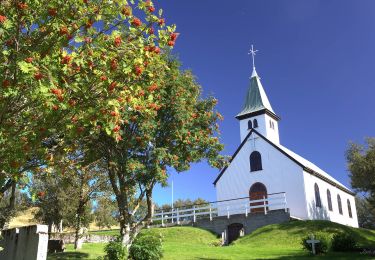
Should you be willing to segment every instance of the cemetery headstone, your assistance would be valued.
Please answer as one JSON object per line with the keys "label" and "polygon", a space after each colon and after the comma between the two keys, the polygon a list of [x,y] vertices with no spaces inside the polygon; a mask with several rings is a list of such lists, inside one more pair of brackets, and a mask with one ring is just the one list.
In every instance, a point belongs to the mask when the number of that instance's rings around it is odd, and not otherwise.
{"label": "cemetery headstone", "polygon": [[47,256],[48,236],[48,225],[34,225],[30,226],[5,230],[2,231],[3,238],[1,242],[1,246],[3,249],[0,253],[0,259],[15,260],[33,259],[34,260],[46,260]]}
{"label": "cemetery headstone", "polygon": [[314,235],[311,235],[310,238],[310,240],[306,240],[306,242],[312,245],[312,252],[315,256],[316,252],[315,245],[320,242],[319,240],[315,240],[315,239]]}

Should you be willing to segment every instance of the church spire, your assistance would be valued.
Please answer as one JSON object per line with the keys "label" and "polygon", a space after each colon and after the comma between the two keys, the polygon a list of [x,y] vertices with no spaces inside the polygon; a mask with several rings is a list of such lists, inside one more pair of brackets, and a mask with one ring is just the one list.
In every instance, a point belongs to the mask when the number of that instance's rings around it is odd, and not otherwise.
{"label": "church spire", "polygon": [[253,69],[252,74],[250,78],[250,85],[246,96],[245,103],[242,110],[235,118],[240,119],[245,118],[256,112],[261,112],[259,111],[265,110],[272,113],[276,117],[275,113],[272,108],[267,96],[261,83],[255,67],[255,56],[257,51],[259,50],[255,50],[252,44],[248,54],[252,56],[252,61]]}

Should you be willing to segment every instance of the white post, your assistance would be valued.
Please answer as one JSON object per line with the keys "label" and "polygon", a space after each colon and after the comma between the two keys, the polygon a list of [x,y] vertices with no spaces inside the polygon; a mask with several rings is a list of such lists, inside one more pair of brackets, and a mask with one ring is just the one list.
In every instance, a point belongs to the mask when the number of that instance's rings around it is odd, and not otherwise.
{"label": "white post", "polygon": [[227,207],[227,218],[229,219],[230,218],[229,207],[228,205]]}
{"label": "white post", "polygon": [[210,221],[212,221],[212,210],[211,205],[210,203],[209,213],[210,217]]}
{"label": "white post", "polygon": [[286,197],[286,193],[285,192],[283,193],[284,199],[284,204],[285,212],[287,212],[287,204]]}
{"label": "white post", "polygon": [[264,213],[266,216],[267,213],[266,200],[265,196],[263,196],[264,204]]}
{"label": "white post", "polygon": [[174,221],[174,217],[173,219],[174,212],[173,214],[174,210],[172,207],[171,212],[171,222],[173,225]]}
{"label": "white post", "polygon": [[162,226],[164,226],[164,214],[163,209],[161,213],[162,222]]}
{"label": "white post", "polygon": [[179,217],[179,209],[177,207],[177,224],[180,224]]}
{"label": "white post", "polygon": [[193,222],[196,222],[196,217],[195,204],[193,207]]}
{"label": "white post", "polygon": [[248,217],[248,208],[246,203],[245,206],[245,216]]}

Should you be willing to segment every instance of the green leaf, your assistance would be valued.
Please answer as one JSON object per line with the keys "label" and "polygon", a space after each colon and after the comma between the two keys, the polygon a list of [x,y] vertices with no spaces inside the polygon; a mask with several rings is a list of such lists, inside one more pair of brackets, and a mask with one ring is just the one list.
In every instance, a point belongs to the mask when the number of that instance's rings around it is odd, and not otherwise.
{"label": "green leaf", "polygon": [[35,67],[30,63],[28,63],[24,61],[20,61],[19,63],[18,61],[18,66],[22,72],[27,74],[32,71],[35,71]]}

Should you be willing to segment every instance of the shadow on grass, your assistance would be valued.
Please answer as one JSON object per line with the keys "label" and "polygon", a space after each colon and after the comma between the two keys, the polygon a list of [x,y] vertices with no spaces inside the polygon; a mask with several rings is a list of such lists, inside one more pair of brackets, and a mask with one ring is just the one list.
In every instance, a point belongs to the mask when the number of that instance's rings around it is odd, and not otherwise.
{"label": "shadow on grass", "polygon": [[89,255],[87,253],[77,252],[65,252],[63,253],[57,253],[49,254],[47,258],[48,260],[63,259],[84,259],[88,258]]}
{"label": "shadow on grass", "polygon": [[295,256],[292,255],[274,258],[272,259],[277,259],[281,260],[292,259],[292,260],[296,259],[300,260],[307,259],[312,259],[316,260],[321,259],[337,259],[344,260],[363,259],[374,259],[374,256],[369,255],[365,255],[358,252],[348,252],[346,253],[333,252],[322,255],[315,255],[315,256],[310,254]]}

